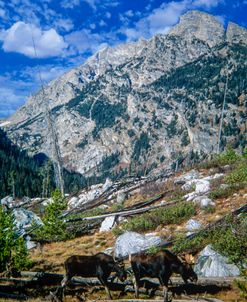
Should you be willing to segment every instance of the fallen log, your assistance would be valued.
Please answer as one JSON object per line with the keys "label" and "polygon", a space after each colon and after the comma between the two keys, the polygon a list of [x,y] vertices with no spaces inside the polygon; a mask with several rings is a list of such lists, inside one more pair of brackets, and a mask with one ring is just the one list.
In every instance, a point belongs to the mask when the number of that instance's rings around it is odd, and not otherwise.
{"label": "fallen log", "polygon": [[0,292],[0,298],[11,299],[15,299],[19,301],[22,300],[27,300],[28,298],[29,297],[23,294],[16,294],[8,293]]}
{"label": "fallen log", "polygon": [[[158,204],[160,205],[151,206],[147,208],[143,208],[131,210],[126,210],[118,211],[100,215],[73,219],[69,220],[64,221],[66,222],[83,221],[95,220],[99,219],[103,219],[107,217],[114,216],[118,216],[122,217],[131,216],[143,213],[159,208],[173,205],[179,202],[181,202],[181,200],[176,200],[174,201],[163,203]],[[161,199],[160,195],[158,199]]]}

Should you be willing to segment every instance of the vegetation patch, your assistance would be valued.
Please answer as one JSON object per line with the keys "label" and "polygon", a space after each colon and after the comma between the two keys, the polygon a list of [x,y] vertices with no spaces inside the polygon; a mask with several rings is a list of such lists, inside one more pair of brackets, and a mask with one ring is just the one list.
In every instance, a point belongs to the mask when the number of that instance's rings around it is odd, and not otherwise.
{"label": "vegetation patch", "polygon": [[60,218],[62,211],[66,209],[67,208],[67,204],[65,200],[62,196],[60,191],[57,188],[52,194],[52,200],[54,201],[46,206],[44,215],[42,218],[44,225],[37,228],[34,224],[35,231],[34,229],[33,236],[34,234],[36,240],[46,240],[59,241],[71,238],[71,234],[69,234],[66,230],[66,225],[64,221]]}
{"label": "vegetation patch", "polygon": [[10,211],[4,211],[3,207],[0,207],[0,272],[7,272],[13,274],[22,270],[28,269],[32,264],[28,257],[28,253],[25,242],[23,238],[18,236],[15,232],[14,217],[13,213]]}
{"label": "vegetation patch", "polygon": [[118,234],[125,231],[130,231],[143,232],[152,230],[156,229],[159,225],[180,224],[196,214],[196,206],[192,203],[182,202],[176,205],[163,208],[159,208],[151,211],[147,213],[142,214],[131,219],[120,227],[117,227],[116,230],[114,228],[114,234]]}
{"label": "vegetation patch", "polygon": [[243,214],[238,217],[229,216],[222,225],[216,227],[211,229],[205,230],[200,231],[197,236],[191,239],[188,239],[184,237],[180,237],[176,238],[176,242],[173,246],[173,251],[177,253],[186,252],[190,252],[194,253],[199,251],[203,249],[207,244],[212,244],[214,249],[223,255],[229,258],[230,261],[241,266],[247,265],[247,238],[246,234],[247,222],[247,214]]}

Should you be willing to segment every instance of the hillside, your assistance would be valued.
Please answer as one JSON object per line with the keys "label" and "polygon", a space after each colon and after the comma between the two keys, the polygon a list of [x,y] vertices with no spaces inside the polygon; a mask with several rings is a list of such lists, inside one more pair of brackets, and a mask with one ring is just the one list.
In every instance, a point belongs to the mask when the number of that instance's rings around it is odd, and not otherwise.
{"label": "hillside", "polygon": [[35,154],[42,152],[52,159],[51,140],[47,131],[47,122],[45,116],[46,107],[50,107],[56,128],[63,164],[66,169],[80,173],[94,182],[102,182],[108,177],[115,179],[128,174],[143,175],[170,167],[172,168],[193,163],[216,151],[222,105],[227,77],[229,78],[226,94],[226,103],[220,147],[222,151],[228,143],[241,152],[246,145],[246,119],[247,105],[246,64],[247,60],[246,29],[229,22],[226,32],[220,22],[212,16],[198,11],[191,11],[181,17],[180,22],[166,35],[157,35],[148,40],[141,40],[135,44],[127,44],[101,50],[93,56],[84,64],[50,83],[45,88],[45,99],[41,91],[29,99],[27,103],[10,119],[6,129],[11,138],[18,144]]}
{"label": "hillside", "polygon": [[1,198],[7,195],[13,195],[16,197],[20,197],[27,196],[31,197],[40,196],[42,193],[42,177],[40,173],[40,163],[32,157],[28,156],[27,152],[22,150],[17,146],[13,144],[4,131],[0,128],[0,181],[1,185],[0,196]]}
{"label": "hillside", "polygon": [[[70,255],[83,254],[88,255],[104,251],[111,253],[120,234],[127,231],[132,231],[153,236],[159,236],[167,247],[180,255],[186,253],[194,264],[198,262],[199,254],[206,245],[211,244],[216,251],[227,257],[228,261],[235,263],[245,262],[247,253],[246,220],[246,211],[239,215],[230,215],[237,209],[246,206],[247,196],[246,184],[247,178],[246,158],[237,156],[234,152],[229,151],[216,159],[199,164],[190,169],[180,172],[165,179],[161,178],[137,185],[134,190],[124,189],[117,190],[111,199],[104,198],[104,204],[89,210],[83,211],[83,205],[77,207],[66,217],[67,221],[77,219],[74,226],[84,229],[84,234],[74,238],[75,232],[71,232],[73,223],[68,223],[71,239],[60,242],[47,243],[31,251],[31,258],[34,262],[33,271],[43,271],[57,273],[64,273],[63,263]],[[120,212],[153,198],[154,203],[141,207],[150,211],[136,215],[132,214],[120,219],[107,231],[100,231],[100,223],[104,220],[97,215],[114,212],[120,216]],[[225,301],[231,301],[237,299],[241,301],[240,291],[235,283],[228,288],[219,288],[208,292],[204,298],[214,297],[221,298]],[[86,296],[92,298],[104,298],[106,293],[99,291],[93,293],[87,291]],[[88,228],[93,221],[78,221],[86,217],[95,217],[96,223],[92,229]],[[125,191],[130,193],[125,194],[125,198],[119,204],[119,194]],[[159,248],[151,247],[147,251],[154,254]],[[198,234],[188,240],[188,232]],[[73,301],[69,294],[64,301]],[[123,296],[133,298],[132,293]],[[147,295],[143,294],[141,298],[146,299]],[[203,295],[196,293],[197,298]],[[127,260],[125,263],[128,268],[129,264]],[[201,201],[209,200],[206,204]],[[151,209],[155,205],[158,209]],[[141,242],[136,242],[137,247]],[[114,293],[115,298],[118,293]],[[174,204],[169,205],[170,201]]]}

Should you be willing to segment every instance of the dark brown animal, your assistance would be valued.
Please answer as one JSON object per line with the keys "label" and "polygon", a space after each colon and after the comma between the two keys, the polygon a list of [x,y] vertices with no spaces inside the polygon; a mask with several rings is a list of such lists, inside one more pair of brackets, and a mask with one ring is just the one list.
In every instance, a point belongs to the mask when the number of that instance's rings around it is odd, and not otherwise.
{"label": "dark brown animal", "polygon": [[130,256],[130,260],[135,279],[134,281],[135,291],[135,295],[137,299],[139,295],[140,278],[145,277],[158,278],[160,283],[163,287],[164,297],[164,301],[168,301],[168,283],[172,273],[180,274],[186,284],[189,280],[193,281],[197,281],[197,276],[190,265],[179,260],[178,257],[167,250],[157,252],[156,254],[141,254]]}
{"label": "dark brown animal", "polygon": [[64,263],[66,272],[61,284],[63,288],[68,284],[73,276],[90,277],[97,277],[104,287],[109,298],[109,299],[113,299],[112,298],[108,285],[107,280],[112,272],[116,272],[117,277],[122,281],[126,280],[127,275],[123,267],[119,266],[114,260],[113,257],[104,253],[98,253],[91,256],[83,256],[75,255],[68,258]]}

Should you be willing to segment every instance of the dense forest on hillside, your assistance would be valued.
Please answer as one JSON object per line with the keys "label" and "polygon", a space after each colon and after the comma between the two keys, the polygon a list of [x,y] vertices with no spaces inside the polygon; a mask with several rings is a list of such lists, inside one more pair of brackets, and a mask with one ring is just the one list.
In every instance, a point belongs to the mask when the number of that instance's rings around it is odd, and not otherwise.
{"label": "dense forest on hillside", "polygon": [[20,150],[17,146],[13,144],[4,131],[0,128],[0,182],[1,184],[0,197],[3,197],[7,195],[11,195],[15,197],[30,196],[28,197],[40,196],[42,192],[43,177],[39,161],[29,156],[26,151]]}
{"label": "dense forest on hillside", "polygon": [[[5,132],[0,128],[0,184],[1,182],[0,198],[10,195],[19,198],[24,196],[33,197],[47,197],[51,196],[51,192],[55,189],[54,172],[52,162],[43,154],[39,154],[32,157],[24,150],[22,150],[10,140]],[[63,173],[65,185],[65,192],[71,193],[79,191],[80,189],[93,184],[98,183],[104,180],[104,178],[94,176],[87,178],[79,173],[74,172],[63,169]],[[107,158],[103,162],[104,166],[102,168],[107,171],[114,161],[114,164],[118,156],[117,154]],[[122,172],[112,175],[113,180],[114,179],[122,176]]]}

